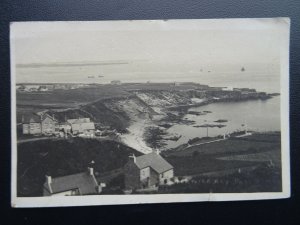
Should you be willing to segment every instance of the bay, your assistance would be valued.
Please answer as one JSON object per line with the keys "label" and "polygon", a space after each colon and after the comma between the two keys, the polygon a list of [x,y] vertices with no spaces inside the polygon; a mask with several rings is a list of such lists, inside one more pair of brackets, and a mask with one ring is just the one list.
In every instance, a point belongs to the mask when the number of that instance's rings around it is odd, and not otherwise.
{"label": "bay", "polygon": [[[166,148],[174,148],[181,144],[187,143],[188,140],[197,137],[206,137],[207,135],[211,137],[227,134],[237,131],[242,131],[246,129],[253,131],[265,132],[272,131],[280,131],[280,95],[267,100],[255,100],[239,102],[214,103],[209,105],[191,108],[190,111],[195,111],[199,112],[208,111],[212,112],[205,115],[198,115],[185,114],[184,119],[196,121],[194,125],[177,124],[168,129],[167,132],[172,135],[177,135],[182,137],[177,141],[166,141]],[[206,124],[221,124],[226,126],[221,128],[215,127],[211,128],[201,127],[193,127],[196,126]],[[229,122],[215,122],[218,120],[226,120]]]}

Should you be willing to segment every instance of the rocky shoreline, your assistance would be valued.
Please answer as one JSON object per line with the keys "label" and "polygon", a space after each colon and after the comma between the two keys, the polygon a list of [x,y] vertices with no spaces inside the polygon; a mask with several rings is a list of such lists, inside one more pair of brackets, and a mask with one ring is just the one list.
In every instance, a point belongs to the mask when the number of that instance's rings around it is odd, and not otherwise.
{"label": "rocky shoreline", "polygon": [[[166,109],[167,113],[162,119],[155,122],[159,125],[153,129],[148,129],[144,139],[147,145],[151,147],[164,149],[166,145],[165,141],[176,141],[182,136],[174,134],[169,134],[166,130],[170,128],[174,125],[179,124],[191,125],[196,128],[219,128],[226,127],[228,120],[224,119],[219,119],[215,120],[213,124],[208,124],[210,123],[199,125],[194,125],[196,122],[183,117],[188,114],[196,116],[201,116],[206,115],[213,112],[209,111],[204,111],[206,110],[200,112],[196,111],[189,111],[190,108],[208,105],[209,104],[221,102],[241,102],[255,100],[267,100],[279,94],[261,94],[263,95],[258,94],[256,98],[252,96],[248,98],[238,99],[233,98],[215,99],[206,100],[200,103],[184,105],[169,107]],[[218,136],[215,138],[219,138]]]}

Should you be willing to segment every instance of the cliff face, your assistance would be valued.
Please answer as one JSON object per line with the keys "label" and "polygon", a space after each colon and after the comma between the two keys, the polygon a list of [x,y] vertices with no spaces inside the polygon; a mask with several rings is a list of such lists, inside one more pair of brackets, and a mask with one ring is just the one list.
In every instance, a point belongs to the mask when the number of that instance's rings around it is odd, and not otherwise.
{"label": "cliff face", "polygon": [[101,100],[91,103],[84,105],[77,109],[70,109],[62,111],[50,111],[49,114],[54,115],[57,120],[61,121],[65,121],[66,119],[84,117],[89,117],[96,123],[96,127],[99,126],[109,126],[113,129],[116,129],[120,132],[124,132],[129,125],[131,121],[138,119],[150,119],[153,115],[157,114],[151,107],[141,99],[135,95],[129,95],[131,96]]}
{"label": "cliff face", "polygon": [[138,92],[134,92],[134,93],[138,98],[143,100],[146,104],[152,107],[159,107],[163,108],[173,106],[185,104],[189,104],[191,103],[191,99],[188,93],[189,92],[171,91],[136,91]]}

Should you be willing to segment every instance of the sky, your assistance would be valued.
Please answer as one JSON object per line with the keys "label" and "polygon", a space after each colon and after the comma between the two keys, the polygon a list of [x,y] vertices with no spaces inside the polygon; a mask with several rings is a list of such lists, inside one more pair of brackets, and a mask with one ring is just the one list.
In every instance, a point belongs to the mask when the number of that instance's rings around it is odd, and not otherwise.
{"label": "sky", "polygon": [[[39,68],[59,63],[63,66],[75,66],[87,64],[96,64],[103,67],[103,71],[107,73],[157,72],[175,73],[173,72],[191,73],[198,72],[204,68],[210,70],[222,68],[225,72],[227,68],[258,65],[258,68],[269,68],[273,66],[278,67],[280,60],[282,41],[283,36],[286,35],[286,20],[259,19],[249,20],[228,19],[220,20],[195,20],[119,21],[77,22],[33,22],[13,23],[11,27],[12,59],[13,63],[24,70],[17,70],[17,80],[22,80],[22,76],[29,78],[24,67],[34,68],[39,64]],[[124,65],[119,67],[115,65]],[[264,67],[260,65],[269,65]]]}

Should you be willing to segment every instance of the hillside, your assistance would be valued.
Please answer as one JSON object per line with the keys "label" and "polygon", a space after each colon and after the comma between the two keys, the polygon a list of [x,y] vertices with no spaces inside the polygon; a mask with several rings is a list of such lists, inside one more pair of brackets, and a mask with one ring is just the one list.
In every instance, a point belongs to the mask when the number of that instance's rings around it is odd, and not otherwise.
{"label": "hillside", "polygon": [[50,175],[53,177],[63,176],[86,171],[88,166],[91,166],[91,161],[95,162],[93,165],[96,175],[100,176],[106,172],[121,168],[128,161],[128,156],[133,153],[136,155],[140,155],[140,153],[129,147],[119,143],[111,141],[101,141],[94,139],[88,139],[74,138],[76,139],[62,140],[42,140],[35,142],[30,142],[18,144],[17,187],[17,192],[18,196],[41,196],[43,183],[45,182],[45,175]]}
{"label": "hillside", "polygon": [[120,133],[126,132],[126,128],[130,125],[130,121],[134,119],[135,117],[144,119],[146,117],[148,118],[155,114],[155,111],[140,99],[133,95],[125,97],[117,97],[110,99],[99,100],[82,106],[76,109],[58,110],[50,110],[48,114],[53,115],[60,121],[63,121],[67,118],[90,117],[97,125],[97,123],[103,126],[109,126],[113,129],[117,129]]}
{"label": "hillside", "polygon": [[[145,143],[145,131],[152,126],[156,127],[160,124],[170,126],[169,122],[177,123],[181,122],[183,114],[187,112],[188,108],[217,102],[238,101],[243,101],[259,99],[263,100],[273,97],[263,92],[257,92],[252,89],[242,89],[226,91],[221,88],[210,87],[203,85],[192,83],[185,83],[177,85],[171,83],[141,84],[133,84],[111,85],[100,85],[92,84],[86,87],[82,88],[63,90],[55,90],[47,92],[27,92],[17,93],[17,122],[21,124],[23,115],[30,114],[34,112],[46,112],[61,122],[71,119],[86,117],[90,118],[95,124],[97,129],[107,128],[121,138],[124,143],[142,152],[146,153],[150,151],[149,144]],[[186,123],[190,121],[182,121]]]}

